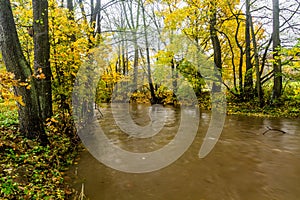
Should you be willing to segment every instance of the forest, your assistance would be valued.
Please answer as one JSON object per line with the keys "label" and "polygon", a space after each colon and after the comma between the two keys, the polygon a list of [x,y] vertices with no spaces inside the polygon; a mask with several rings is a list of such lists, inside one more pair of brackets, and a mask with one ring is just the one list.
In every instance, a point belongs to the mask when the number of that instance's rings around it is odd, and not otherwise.
{"label": "forest", "polygon": [[[271,118],[298,118],[300,113],[300,3],[296,0],[247,0],[243,1],[235,0],[105,0],[65,0],[0,0],[0,156],[0,199],[80,199],[80,192],[71,187],[67,180],[65,173],[77,160],[78,153],[83,147],[76,131],[95,116],[95,106],[99,111],[112,102],[120,102],[179,107],[185,105],[198,105],[201,110],[212,110],[211,94],[221,92],[226,95],[227,115],[241,115]],[[197,102],[189,97],[191,89],[196,96]]]}

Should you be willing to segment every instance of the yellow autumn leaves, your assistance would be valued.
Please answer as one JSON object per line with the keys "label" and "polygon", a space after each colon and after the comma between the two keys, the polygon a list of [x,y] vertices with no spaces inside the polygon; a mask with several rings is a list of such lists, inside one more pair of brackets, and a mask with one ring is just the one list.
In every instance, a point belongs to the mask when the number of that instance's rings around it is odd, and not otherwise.
{"label": "yellow autumn leaves", "polygon": [[19,80],[15,80],[14,75],[13,73],[7,72],[3,70],[0,70],[0,100],[2,100],[5,105],[8,105],[10,100],[14,100],[23,106],[25,105],[22,100],[22,97],[14,94],[12,88],[12,87],[17,86],[22,87],[26,87],[26,89],[30,89],[30,85],[28,83],[24,82],[20,82]]}

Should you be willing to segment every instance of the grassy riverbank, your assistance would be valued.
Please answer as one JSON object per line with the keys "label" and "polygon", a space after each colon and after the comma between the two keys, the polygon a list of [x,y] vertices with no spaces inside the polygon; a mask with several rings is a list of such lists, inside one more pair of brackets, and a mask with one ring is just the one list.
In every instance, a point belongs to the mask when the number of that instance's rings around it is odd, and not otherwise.
{"label": "grassy riverbank", "polygon": [[283,117],[292,118],[299,117],[300,115],[300,110],[299,106],[297,107],[294,105],[287,104],[275,105],[277,106],[270,105],[266,105],[262,107],[256,106],[251,103],[228,103],[227,108],[227,113],[233,115],[245,115],[249,116],[268,117],[278,117],[276,118]]}
{"label": "grassy riverbank", "polygon": [[[267,100],[265,100],[264,106],[260,106],[256,99],[249,102],[243,102],[236,100],[233,96],[227,95],[227,106],[226,110],[228,115],[244,115],[248,116],[267,117],[278,117],[295,118],[300,116],[300,96],[294,96],[288,97],[290,96],[285,95],[280,99],[275,102],[271,102]],[[210,97],[211,96],[208,95],[198,98],[200,108],[206,110],[211,110],[211,104]]]}

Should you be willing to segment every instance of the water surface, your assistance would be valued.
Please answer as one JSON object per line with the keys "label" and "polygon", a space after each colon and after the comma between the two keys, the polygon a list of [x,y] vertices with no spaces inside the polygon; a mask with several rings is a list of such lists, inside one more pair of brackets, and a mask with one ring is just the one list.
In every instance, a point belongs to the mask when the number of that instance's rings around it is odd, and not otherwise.
{"label": "water surface", "polygon": [[[227,116],[226,121],[221,137],[212,152],[203,159],[198,159],[198,153],[210,121],[210,112],[200,112],[200,122],[197,136],[188,150],[175,162],[169,166],[160,170],[148,173],[136,174],[121,172],[110,168],[100,163],[87,151],[81,152],[79,164],[71,168],[70,173],[78,175],[73,185],[79,189],[84,183],[84,193],[89,199],[102,200],[200,200],[227,200],[231,199],[252,200],[256,199],[285,200],[296,200],[300,198],[300,119],[279,119],[239,116]],[[161,148],[174,138],[180,122],[180,110],[172,107],[165,107],[165,126],[158,134],[149,138],[136,138],[128,136],[119,129],[115,122],[110,108],[101,109],[104,116],[99,121],[104,131],[113,143],[124,149],[134,152],[149,152]],[[133,105],[130,110],[131,117],[138,125],[145,126],[150,122],[149,105]],[[284,131],[284,133],[274,130],[267,131],[267,127]]]}

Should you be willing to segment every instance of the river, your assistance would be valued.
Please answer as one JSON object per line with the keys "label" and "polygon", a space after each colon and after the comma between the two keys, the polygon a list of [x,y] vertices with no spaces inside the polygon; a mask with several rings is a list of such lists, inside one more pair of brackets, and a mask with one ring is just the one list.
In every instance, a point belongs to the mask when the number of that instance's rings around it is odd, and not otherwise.
{"label": "river", "polygon": [[[300,196],[300,119],[269,118],[227,115],[222,134],[212,151],[205,158],[199,159],[198,153],[209,125],[211,114],[202,110],[199,114],[200,122],[196,137],[191,145],[185,153],[171,165],[156,171],[145,173],[128,173],[119,171],[106,166],[93,157],[87,150],[81,152],[78,163],[70,169],[69,174],[73,175],[73,186],[79,190],[83,187],[84,193],[89,199],[96,200],[223,200],[252,200],[256,199],[263,200],[298,200]],[[162,148],[175,137],[180,123],[180,109],[171,107],[164,107],[164,127],[157,135],[147,138],[138,138],[130,137],[120,130],[114,120],[110,107],[100,109],[103,115],[99,122],[110,141],[121,148],[133,152],[150,152]],[[133,105],[130,109],[130,114],[135,123],[142,126],[149,124],[151,118],[149,114],[150,105]]]}

